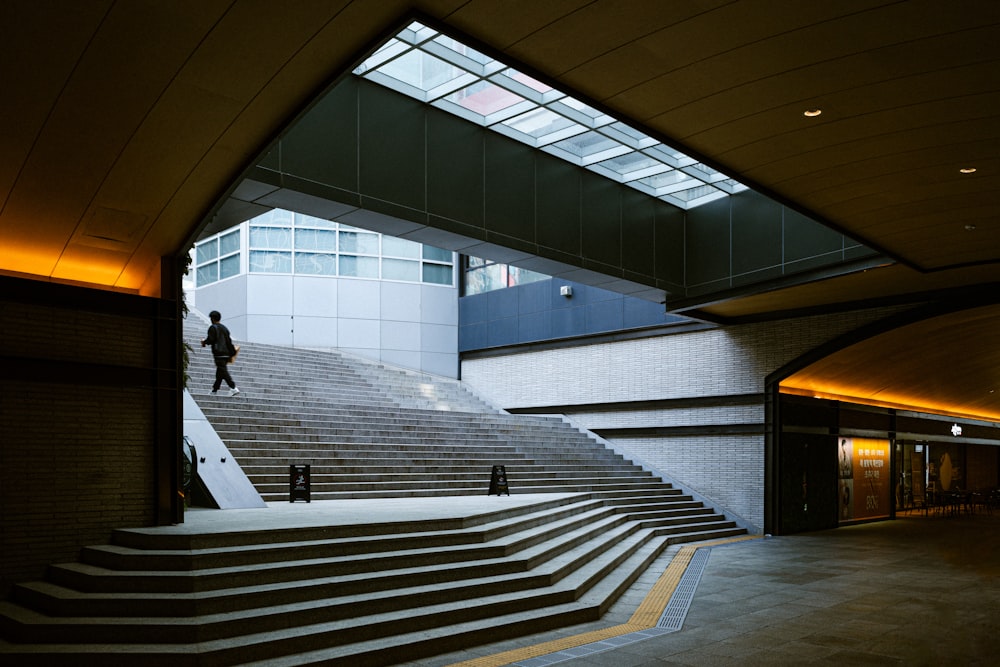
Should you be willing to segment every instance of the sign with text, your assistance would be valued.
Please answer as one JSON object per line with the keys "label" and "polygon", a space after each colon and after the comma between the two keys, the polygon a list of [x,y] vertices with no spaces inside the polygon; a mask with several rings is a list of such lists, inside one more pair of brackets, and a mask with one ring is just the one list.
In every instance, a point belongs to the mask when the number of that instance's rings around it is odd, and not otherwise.
{"label": "sign with text", "polygon": [[840,521],[851,521],[885,517],[889,517],[891,484],[890,473],[890,446],[887,440],[860,438],[842,438],[838,438],[839,496],[838,500]]}

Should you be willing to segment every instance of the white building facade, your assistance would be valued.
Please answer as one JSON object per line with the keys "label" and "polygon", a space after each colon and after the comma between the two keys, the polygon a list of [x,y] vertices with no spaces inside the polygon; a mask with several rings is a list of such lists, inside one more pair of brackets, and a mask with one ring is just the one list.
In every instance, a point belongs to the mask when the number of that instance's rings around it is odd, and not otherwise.
{"label": "white building facade", "polygon": [[237,340],[322,350],[334,348],[388,364],[451,378],[458,378],[458,297],[455,276],[455,256],[452,252],[318,218],[282,210],[274,210],[196,243],[188,291],[188,304],[201,311],[219,310]]}

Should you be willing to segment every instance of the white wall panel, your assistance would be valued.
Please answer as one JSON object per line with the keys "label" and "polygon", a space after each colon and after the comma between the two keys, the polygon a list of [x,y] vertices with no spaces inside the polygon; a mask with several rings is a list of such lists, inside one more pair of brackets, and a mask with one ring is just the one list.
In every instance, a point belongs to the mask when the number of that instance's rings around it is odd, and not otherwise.
{"label": "white wall panel", "polygon": [[400,322],[382,320],[381,325],[381,347],[385,350],[408,351],[421,351],[421,326],[419,322]]}
{"label": "white wall panel", "polygon": [[342,317],[338,319],[338,347],[345,348],[352,348],[360,350],[368,350],[365,356],[371,357],[371,351],[381,349],[380,321],[376,319],[358,319]]}
{"label": "white wall panel", "polygon": [[[416,284],[384,282],[380,284],[381,298],[381,319],[392,321],[420,322],[422,305],[421,298],[421,286]],[[453,295],[453,299],[457,300],[457,296]]]}
{"label": "white wall panel", "polygon": [[337,286],[338,302],[338,315],[342,318],[377,320],[381,317],[380,299],[381,295],[379,281],[348,279],[340,279],[335,281]]}

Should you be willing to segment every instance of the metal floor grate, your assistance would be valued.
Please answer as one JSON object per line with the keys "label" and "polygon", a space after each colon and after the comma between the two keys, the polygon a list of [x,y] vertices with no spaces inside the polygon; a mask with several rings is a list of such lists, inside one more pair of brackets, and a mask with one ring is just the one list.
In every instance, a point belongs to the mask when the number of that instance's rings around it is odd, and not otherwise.
{"label": "metal floor grate", "polygon": [[675,631],[682,627],[698,585],[707,563],[711,551],[710,547],[696,550],[678,584],[659,621],[657,627]]}

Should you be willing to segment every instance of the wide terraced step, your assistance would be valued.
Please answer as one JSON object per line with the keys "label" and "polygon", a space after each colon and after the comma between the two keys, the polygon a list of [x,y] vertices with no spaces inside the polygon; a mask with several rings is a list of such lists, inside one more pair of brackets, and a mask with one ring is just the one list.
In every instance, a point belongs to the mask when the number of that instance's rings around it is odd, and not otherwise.
{"label": "wide terraced step", "polygon": [[78,562],[51,566],[45,580],[14,586],[10,600],[0,603],[0,664],[89,665],[291,665],[385,665],[598,618],[669,545],[743,534],[732,522],[681,493],[604,497],[588,494],[550,494],[508,498],[486,497],[415,500],[340,501],[293,505],[278,504],[264,509],[193,513],[183,526],[115,531],[111,544],[84,549]]}

